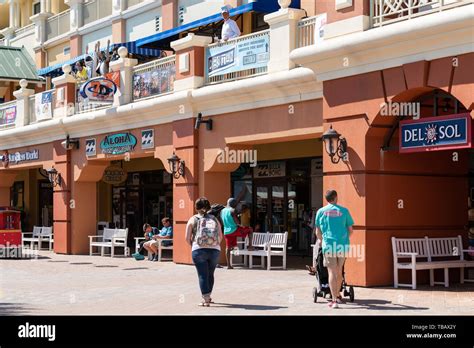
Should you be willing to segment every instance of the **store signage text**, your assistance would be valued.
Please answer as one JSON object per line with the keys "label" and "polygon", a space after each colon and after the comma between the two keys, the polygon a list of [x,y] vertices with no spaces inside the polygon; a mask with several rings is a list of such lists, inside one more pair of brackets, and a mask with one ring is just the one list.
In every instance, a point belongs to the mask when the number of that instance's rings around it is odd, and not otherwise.
{"label": "store signage text", "polygon": [[124,182],[127,178],[127,172],[122,168],[118,166],[114,165],[107,167],[104,172],[103,179],[104,182],[110,184],[119,184]]}
{"label": "store signage text", "polygon": [[416,120],[404,121],[400,122],[400,153],[418,152],[444,150],[449,149],[466,148],[471,147],[471,131],[472,121],[469,114],[461,114],[457,115],[427,118]]}
{"label": "store signage text", "polygon": [[2,161],[5,162],[13,163],[17,164],[21,162],[31,161],[35,160],[39,160],[39,150],[35,149],[35,150],[23,152],[10,153],[6,153],[3,157],[2,155]]}
{"label": "store signage text", "polygon": [[137,143],[137,138],[133,134],[129,133],[117,133],[119,134],[110,135],[106,136],[102,141],[100,145],[101,149],[104,154],[111,154],[113,155],[122,154],[133,151]]}
{"label": "store signage text", "polygon": [[281,177],[286,175],[286,166],[284,161],[275,162],[259,163],[254,169],[254,178],[258,178]]}

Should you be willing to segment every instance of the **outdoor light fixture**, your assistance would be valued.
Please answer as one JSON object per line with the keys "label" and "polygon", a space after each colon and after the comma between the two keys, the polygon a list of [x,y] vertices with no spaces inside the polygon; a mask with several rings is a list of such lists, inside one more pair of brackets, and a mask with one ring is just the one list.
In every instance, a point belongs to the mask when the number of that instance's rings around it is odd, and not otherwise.
{"label": "outdoor light fixture", "polygon": [[195,129],[197,130],[199,129],[201,124],[203,123],[206,124],[206,129],[210,131],[211,130],[213,129],[213,123],[212,119],[204,120],[203,119],[202,113],[199,113],[197,117],[195,125]]}
{"label": "outdoor light fixture", "polygon": [[62,181],[61,175],[54,167],[47,171],[48,175],[48,178],[53,187],[56,187],[61,185]]}
{"label": "outdoor light fixture", "polygon": [[178,179],[182,176],[184,179],[185,173],[185,161],[180,159],[173,151],[173,155],[169,158],[168,159],[169,167],[174,178]]}
{"label": "outdoor light fixture", "polygon": [[79,147],[80,141],[77,139],[70,139],[69,135],[67,135],[67,137],[65,141],[61,142],[61,145],[67,150],[79,149]]}
{"label": "outdoor light fixture", "polygon": [[341,159],[344,161],[346,157],[347,151],[347,142],[345,138],[341,136],[338,132],[333,129],[331,124],[329,129],[322,135],[322,139],[324,142],[325,149],[331,159],[332,163],[338,163]]}

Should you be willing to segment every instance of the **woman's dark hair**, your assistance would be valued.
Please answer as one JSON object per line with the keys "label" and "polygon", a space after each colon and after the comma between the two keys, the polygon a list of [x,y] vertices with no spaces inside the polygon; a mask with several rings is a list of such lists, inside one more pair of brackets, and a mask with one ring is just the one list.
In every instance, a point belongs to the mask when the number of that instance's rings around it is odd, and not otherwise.
{"label": "woman's dark hair", "polygon": [[204,197],[201,197],[197,199],[195,203],[195,209],[198,211],[207,211],[211,209],[210,203],[208,199]]}

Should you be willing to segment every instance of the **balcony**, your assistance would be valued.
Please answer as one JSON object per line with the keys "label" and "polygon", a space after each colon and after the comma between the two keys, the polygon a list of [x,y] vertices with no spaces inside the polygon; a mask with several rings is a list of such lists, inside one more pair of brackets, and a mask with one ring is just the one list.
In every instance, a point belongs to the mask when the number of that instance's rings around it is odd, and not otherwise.
{"label": "balcony", "polygon": [[69,32],[70,28],[70,9],[60,13],[49,18],[46,22],[46,40],[50,40],[63,34]]}
{"label": "balcony", "polygon": [[83,19],[84,25],[86,25],[100,19],[112,15],[112,0],[94,0],[88,2],[83,5]]}
{"label": "balcony", "polygon": [[135,66],[133,72],[132,88],[133,92],[133,100],[136,101],[163,94],[169,93],[174,90],[174,82],[176,74],[176,58],[174,55],[169,57],[159,59],[143,64]]}
{"label": "balcony", "polygon": [[372,27],[379,27],[429,14],[444,11],[456,7],[472,4],[474,1],[470,0],[371,0],[371,23]]}
{"label": "balcony", "polygon": [[236,38],[225,42],[212,44],[206,48],[205,65],[205,80],[207,85],[231,81],[261,75],[267,73],[267,67],[270,56],[270,34],[269,30],[265,30]]}
{"label": "balcony", "polygon": [[133,6],[137,5],[144,2],[146,0],[127,0],[127,4],[126,2],[127,8],[129,8]]}

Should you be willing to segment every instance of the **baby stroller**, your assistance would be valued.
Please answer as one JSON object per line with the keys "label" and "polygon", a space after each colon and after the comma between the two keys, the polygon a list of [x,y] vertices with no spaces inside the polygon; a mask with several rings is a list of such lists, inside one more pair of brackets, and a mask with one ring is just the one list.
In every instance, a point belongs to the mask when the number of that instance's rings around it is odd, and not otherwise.
{"label": "baby stroller", "polygon": [[[323,265],[323,254],[322,249],[318,240],[314,247],[318,248],[317,252],[316,273],[315,271],[316,282],[316,286],[313,290],[313,300],[315,304],[318,297],[326,298],[330,298],[331,294],[329,284],[329,279],[328,272],[327,268]],[[343,267],[343,279],[341,289],[344,297],[349,297],[349,302],[354,302],[354,290],[353,286],[348,286],[345,280],[345,273]]]}

